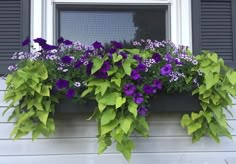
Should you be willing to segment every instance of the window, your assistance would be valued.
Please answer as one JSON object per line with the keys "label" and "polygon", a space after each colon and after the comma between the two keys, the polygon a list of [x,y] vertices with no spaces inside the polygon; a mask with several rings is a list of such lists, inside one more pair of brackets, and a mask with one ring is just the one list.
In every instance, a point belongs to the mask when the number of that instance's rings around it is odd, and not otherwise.
{"label": "window", "polygon": [[141,5],[127,5],[123,6],[119,5],[96,5],[98,6],[90,5],[57,5],[57,37],[61,36],[74,41],[78,40],[85,44],[90,44],[96,40],[97,40],[103,43],[106,43],[112,40],[120,41],[124,42],[129,43],[135,40],[145,39],[160,40],[170,39],[170,35],[168,14],[168,5]]}

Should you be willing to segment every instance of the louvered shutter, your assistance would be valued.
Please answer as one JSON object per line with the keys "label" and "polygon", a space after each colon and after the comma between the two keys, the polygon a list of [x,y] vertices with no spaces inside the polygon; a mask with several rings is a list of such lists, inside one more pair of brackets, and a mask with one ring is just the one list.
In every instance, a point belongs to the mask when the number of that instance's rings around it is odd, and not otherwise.
{"label": "louvered shutter", "polygon": [[[29,25],[30,19],[30,0],[0,0],[0,74],[3,74],[7,72],[7,68],[9,64],[14,63],[11,59],[12,54],[17,51],[22,51],[21,43],[23,39],[30,35],[29,33],[30,31]],[[29,46],[23,49],[28,51]]]}
{"label": "louvered shutter", "polygon": [[200,53],[201,50],[210,50],[216,52],[225,60],[226,64],[235,68],[236,68],[236,10],[236,0],[192,0],[192,8],[193,30],[193,53],[196,54]]}

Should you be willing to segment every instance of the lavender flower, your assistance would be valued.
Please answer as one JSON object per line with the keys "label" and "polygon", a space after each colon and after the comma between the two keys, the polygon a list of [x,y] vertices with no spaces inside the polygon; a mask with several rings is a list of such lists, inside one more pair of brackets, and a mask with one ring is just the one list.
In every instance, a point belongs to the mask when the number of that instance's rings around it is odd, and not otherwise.
{"label": "lavender flower", "polygon": [[152,59],[154,59],[156,63],[160,62],[161,60],[161,55],[159,53],[155,53],[152,55]]}
{"label": "lavender flower", "polygon": [[16,67],[11,65],[11,66],[8,67],[9,72],[10,71],[12,71],[16,70]]}
{"label": "lavender flower", "polygon": [[138,108],[138,112],[140,114],[138,115],[145,116],[148,111],[147,108],[146,109],[143,105],[142,107]]}
{"label": "lavender flower", "polygon": [[169,61],[169,63],[173,61],[173,59],[171,55],[170,54],[166,54],[164,58],[168,63]]}
{"label": "lavender flower", "polygon": [[75,87],[79,88],[81,85],[81,83],[79,82],[75,82],[74,85]]}
{"label": "lavender flower", "polygon": [[123,87],[123,91],[125,94],[125,96],[132,96],[136,90],[135,86],[132,84],[127,84]]}
{"label": "lavender flower", "polygon": [[69,86],[69,82],[68,81],[63,79],[59,79],[56,83],[57,88],[59,89],[68,88]]}
{"label": "lavender flower", "polygon": [[153,83],[154,87],[160,90],[162,89],[162,84],[161,80],[159,80],[157,79],[153,81]]}
{"label": "lavender flower", "polygon": [[133,97],[133,101],[137,104],[141,104],[144,100],[143,95],[140,93],[136,93]]}
{"label": "lavender flower", "polygon": [[131,75],[130,74],[131,79],[136,80],[140,79],[141,77],[141,76],[137,70],[132,70]]}
{"label": "lavender flower", "polygon": [[70,99],[74,97],[76,92],[75,91],[75,90],[71,88],[69,89],[68,90],[66,94],[66,97]]}
{"label": "lavender flower", "polygon": [[145,84],[143,88],[144,93],[147,94],[151,94],[155,93],[155,87],[154,89],[151,85]]}
{"label": "lavender flower", "polygon": [[163,66],[160,70],[161,75],[165,76],[172,72],[172,65],[171,64],[167,64]]}

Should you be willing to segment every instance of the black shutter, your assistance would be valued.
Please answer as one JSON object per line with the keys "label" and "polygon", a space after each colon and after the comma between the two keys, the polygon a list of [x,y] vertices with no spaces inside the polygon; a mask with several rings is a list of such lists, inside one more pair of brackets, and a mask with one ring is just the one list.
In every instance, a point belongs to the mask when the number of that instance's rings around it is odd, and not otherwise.
{"label": "black shutter", "polygon": [[[9,64],[13,64],[15,62],[11,60],[11,58],[13,53],[16,52],[23,51],[21,44],[22,40],[27,37],[30,36],[30,0],[0,0],[0,74],[3,74],[7,72],[7,68]],[[29,46],[23,49],[25,50],[29,50]]]}
{"label": "black shutter", "polygon": [[235,68],[236,68],[236,9],[236,0],[192,0],[192,9],[193,31],[193,54],[197,54],[201,52],[201,50],[210,50],[216,52],[224,59],[226,64]]}

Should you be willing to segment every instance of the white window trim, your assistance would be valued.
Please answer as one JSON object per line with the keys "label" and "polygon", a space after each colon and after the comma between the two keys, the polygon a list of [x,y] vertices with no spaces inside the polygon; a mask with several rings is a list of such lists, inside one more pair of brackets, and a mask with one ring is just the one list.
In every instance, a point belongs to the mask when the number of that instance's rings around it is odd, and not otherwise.
{"label": "white window trim", "polygon": [[171,21],[170,25],[171,31],[171,39],[175,44],[179,44],[189,46],[190,49],[192,49],[192,37],[191,4],[191,0],[128,0],[130,1],[124,0],[31,0],[31,38],[43,37],[43,38],[47,39],[48,43],[52,44],[54,39],[55,19],[55,5],[58,4],[108,4],[113,5],[120,4],[124,5],[133,4],[137,5],[152,4],[169,4],[171,12]]}

